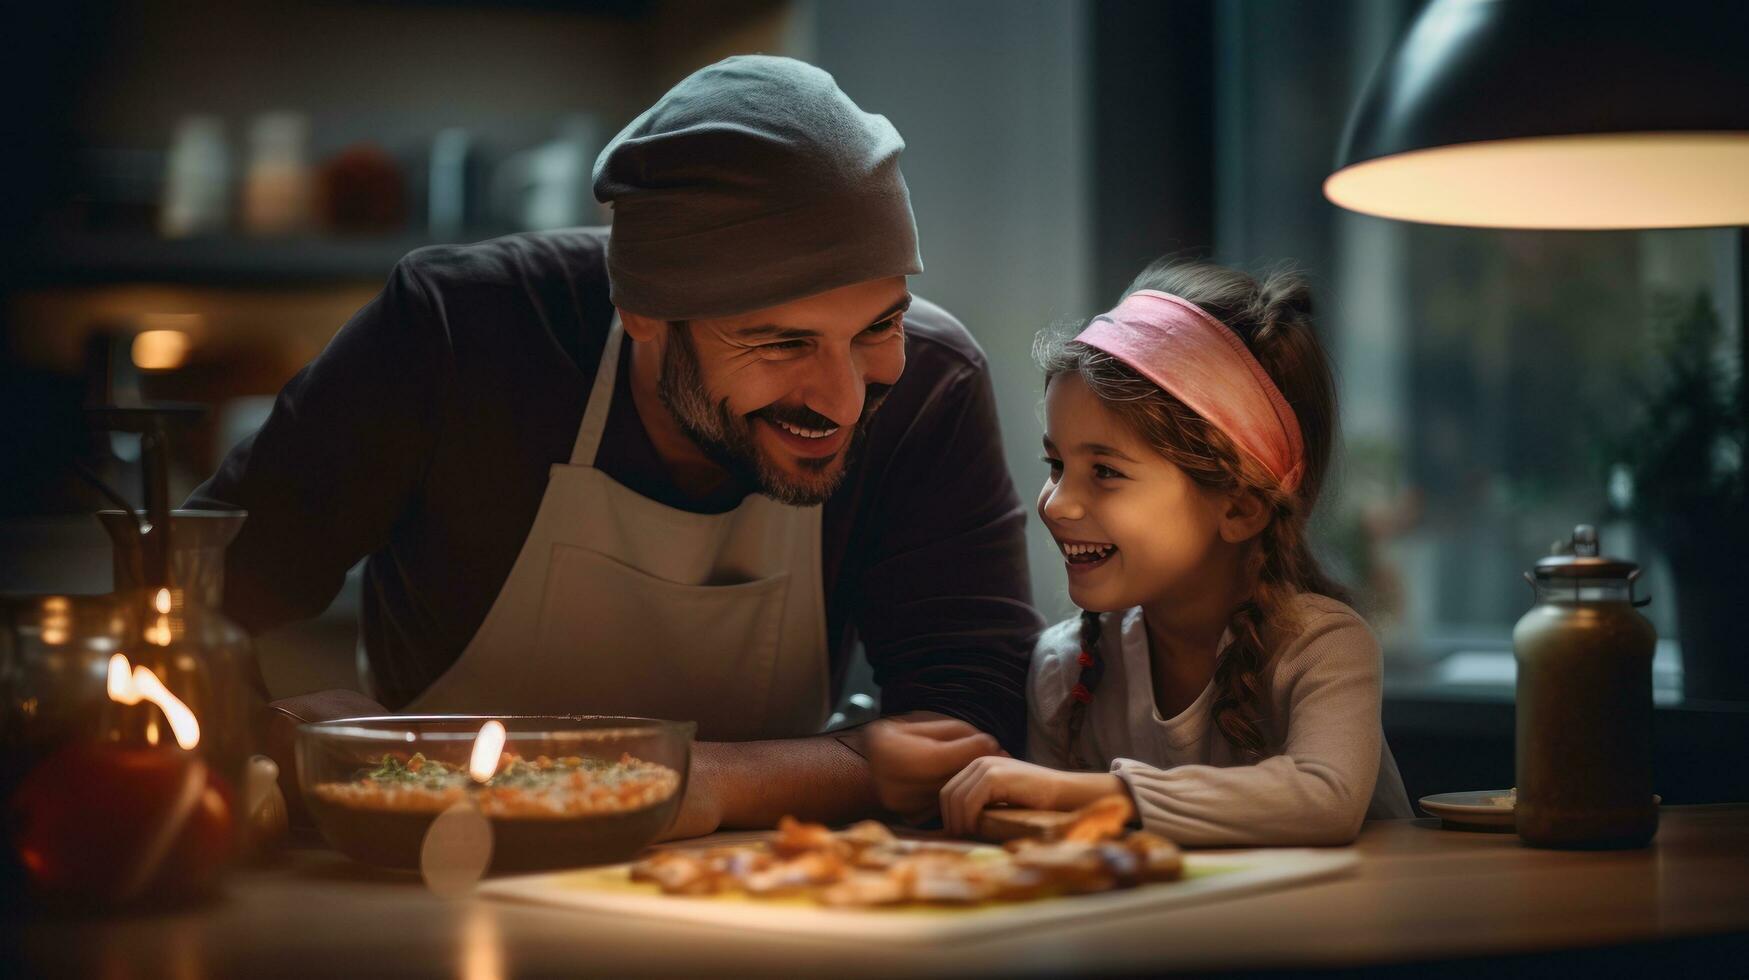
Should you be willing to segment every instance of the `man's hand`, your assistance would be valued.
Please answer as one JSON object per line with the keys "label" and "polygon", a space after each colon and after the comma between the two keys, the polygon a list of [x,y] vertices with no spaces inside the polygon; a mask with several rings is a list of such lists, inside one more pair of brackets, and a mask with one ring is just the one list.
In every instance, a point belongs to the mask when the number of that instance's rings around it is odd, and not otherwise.
{"label": "man's hand", "polygon": [[922,711],[883,718],[839,736],[847,745],[867,760],[879,806],[916,823],[934,814],[942,784],[975,760],[991,756],[1007,757],[995,738],[968,723],[933,712]]}
{"label": "man's hand", "polygon": [[974,760],[940,790],[940,808],[945,827],[951,835],[964,837],[976,835],[982,812],[988,805],[1001,803],[1026,808],[1066,811],[1077,809],[1103,796],[1127,793],[1123,782],[1110,773],[1060,771],[1010,758],[985,757]]}
{"label": "man's hand", "polygon": [[279,767],[279,784],[287,803],[290,822],[297,826],[310,826],[313,822],[302,801],[297,774],[295,747],[297,729],[302,723],[352,717],[377,716],[390,714],[386,708],[357,692],[337,689],[317,692],[279,700],[266,705],[263,724],[265,743],[261,748]]}

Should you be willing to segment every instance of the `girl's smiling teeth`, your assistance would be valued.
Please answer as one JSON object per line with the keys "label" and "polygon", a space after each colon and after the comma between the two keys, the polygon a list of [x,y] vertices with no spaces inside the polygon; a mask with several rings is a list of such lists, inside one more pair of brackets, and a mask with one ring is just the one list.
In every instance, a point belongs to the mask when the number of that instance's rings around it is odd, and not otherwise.
{"label": "girl's smiling teeth", "polygon": [[1103,561],[1118,549],[1114,544],[1103,543],[1060,541],[1059,545],[1067,561],[1073,564],[1091,564]]}

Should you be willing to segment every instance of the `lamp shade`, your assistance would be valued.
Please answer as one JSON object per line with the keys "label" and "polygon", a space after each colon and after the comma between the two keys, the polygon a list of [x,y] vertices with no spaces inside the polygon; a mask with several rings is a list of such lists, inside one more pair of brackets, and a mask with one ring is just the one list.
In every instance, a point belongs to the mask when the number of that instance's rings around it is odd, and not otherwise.
{"label": "lamp shade", "polygon": [[1431,224],[1546,229],[1668,228],[1749,225],[1749,3],[1732,0],[1667,0],[1661,3],[1609,0],[1432,0],[1376,72],[1351,116],[1324,193],[1333,203],[1356,212]]}

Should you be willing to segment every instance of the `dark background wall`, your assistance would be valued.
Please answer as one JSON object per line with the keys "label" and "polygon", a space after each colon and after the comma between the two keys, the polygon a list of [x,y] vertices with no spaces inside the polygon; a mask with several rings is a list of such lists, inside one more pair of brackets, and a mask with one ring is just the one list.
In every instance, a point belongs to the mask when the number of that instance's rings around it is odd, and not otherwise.
{"label": "dark background wall", "polygon": [[1192,258],[1211,258],[1216,242],[1216,81],[1218,53],[1215,25],[1216,0],[1177,0],[1168,4],[1141,0],[1105,0],[1090,7],[1093,56],[1091,60],[1093,136],[1087,147],[1091,157],[1094,288],[1098,300],[1109,306],[1145,265],[1166,253]]}

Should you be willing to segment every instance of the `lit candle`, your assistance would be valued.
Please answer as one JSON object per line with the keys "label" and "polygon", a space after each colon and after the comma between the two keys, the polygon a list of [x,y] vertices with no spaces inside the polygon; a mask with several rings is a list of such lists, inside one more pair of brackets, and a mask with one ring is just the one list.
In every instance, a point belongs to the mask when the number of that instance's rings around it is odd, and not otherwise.
{"label": "lit candle", "polygon": [[[14,844],[36,888],[46,896],[79,902],[124,903],[146,898],[206,893],[215,885],[229,859],[233,837],[232,798],[227,784],[194,750],[200,743],[200,725],[193,711],[151,671],[118,653],[109,658],[106,680],[108,697],[118,705],[142,706],[145,730],[119,742],[72,742],[45,759],[24,778],[14,798]],[[156,744],[160,717],[166,721],[180,748]]]}
{"label": "lit candle", "polygon": [[459,897],[467,894],[489,867],[493,850],[493,832],[490,824],[477,805],[476,792],[491,780],[500,764],[507,738],[505,726],[495,718],[482,724],[472,749],[468,770],[474,783],[465,799],[455,802],[435,818],[427,829],[421,846],[420,867],[425,882],[434,893],[446,897]]}

